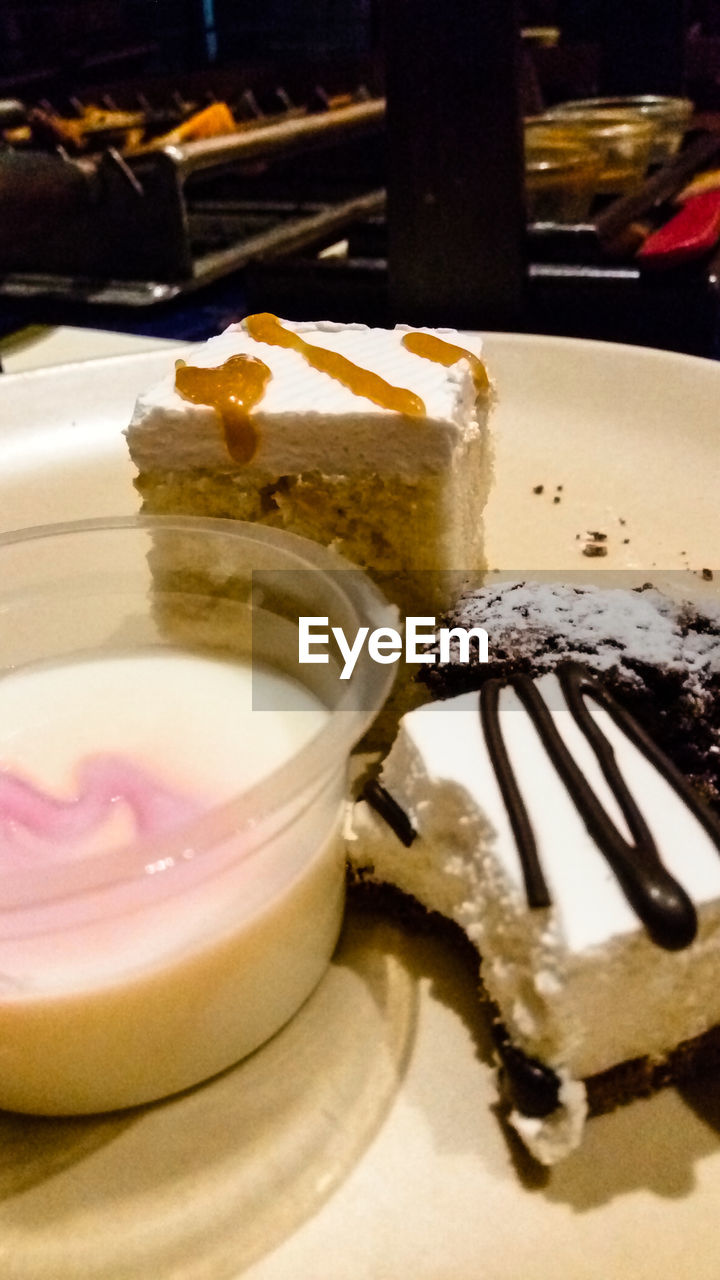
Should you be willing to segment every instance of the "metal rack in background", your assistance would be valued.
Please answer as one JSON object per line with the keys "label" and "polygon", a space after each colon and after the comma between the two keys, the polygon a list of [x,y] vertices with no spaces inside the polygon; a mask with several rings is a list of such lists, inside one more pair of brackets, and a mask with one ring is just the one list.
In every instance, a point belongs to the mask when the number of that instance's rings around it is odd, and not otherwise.
{"label": "metal rack in background", "polygon": [[127,154],[108,146],[96,156],[75,158],[56,152],[0,150],[0,295],[17,300],[50,299],[99,305],[142,306],[165,302],[203,287],[245,266],[250,261],[298,250],[330,239],[353,221],[381,210],[385,200],[377,158],[384,126],[385,100],[360,93],[346,105],[300,115],[290,105],[284,118],[260,119],[232,134]]}

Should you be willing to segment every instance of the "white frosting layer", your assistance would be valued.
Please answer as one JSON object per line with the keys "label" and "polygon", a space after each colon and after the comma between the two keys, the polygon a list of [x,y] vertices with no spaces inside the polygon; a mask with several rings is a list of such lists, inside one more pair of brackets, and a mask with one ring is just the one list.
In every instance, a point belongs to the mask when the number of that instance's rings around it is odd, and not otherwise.
{"label": "white frosting layer", "polygon": [[[720,956],[720,852],[684,803],[602,709],[586,698],[586,705],[614,747],[618,764],[654,837],[665,866],[689,894],[698,911],[699,934],[691,946],[676,952],[664,950],[650,939],[580,817],[514,691],[501,692],[500,713],[503,738],[527,808],[552,901],[551,908],[529,908],[517,848],[482,731],[477,692],[425,706],[405,717],[382,774],[383,784],[408,815],[419,837],[406,850],[379,816],[363,803],[356,806],[350,857],[356,868],[380,881],[392,883],[460,924],[480,950],[484,983],[515,1043],[559,1072],[569,1085],[628,1059],[646,1055],[664,1057],[674,1046],[720,1022],[717,967]],[[603,779],[593,753],[566,706],[555,675],[536,681],[561,735],[619,829],[627,835],[625,823]],[[518,1126],[538,1158],[550,1163],[578,1144],[582,1091],[567,1089],[575,1115],[562,1124],[536,1121]]]}
{"label": "white frosting layer", "polygon": [[[316,346],[339,352],[358,365],[422,397],[426,417],[408,417],[381,407],[351,391],[331,376],[313,369],[299,352],[254,341],[241,325],[235,325],[193,352],[187,362],[200,367],[218,367],[234,354],[257,356],[270,368],[272,376],[252,416],[259,435],[259,446],[251,464],[242,467],[243,474],[291,474],[316,470],[332,476],[383,470],[407,477],[441,471],[451,465],[459,450],[480,431],[486,416],[487,396],[478,404],[468,360],[462,359],[449,368],[405,350],[400,340],[407,329],[371,329],[363,325],[281,322]],[[176,393],[174,367],[164,379],[139,398],[127,435],[132,459],[141,470],[240,469],[228,453],[220,417],[213,408],[188,402]],[[453,330],[437,330],[437,335],[480,356],[482,343],[476,336],[471,345]]]}

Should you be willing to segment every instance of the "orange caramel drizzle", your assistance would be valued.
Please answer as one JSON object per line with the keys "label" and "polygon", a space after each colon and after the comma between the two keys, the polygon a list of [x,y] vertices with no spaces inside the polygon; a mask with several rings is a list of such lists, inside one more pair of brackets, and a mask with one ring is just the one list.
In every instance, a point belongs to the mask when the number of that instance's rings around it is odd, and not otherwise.
{"label": "orange caramel drizzle", "polygon": [[451,366],[461,359],[468,361],[476,392],[478,395],[487,390],[489,386],[489,380],[484,363],[475,355],[462,347],[448,342],[432,334],[414,331],[403,335],[402,345],[412,353],[447,367]]}
{"label": "orange caramel drizzle", "polygon": [[256,341],[270,345],[288,348],[299,352],[311,367],[332,377],[358,396],[362,396],[383,408],[409,416],[417,417],[425,415],[425,406],[421,398],[409,390],[392,385],[376,374],[354,363],[341,354],[306,342],[299,334],[285,328],[275,316],[269,313],[261,313],[246,318],[244,323],[247,331]]}
{"label": "orange caramel drizzle", "polygon": [[244,464],[252,460],[258,445],[258,435],[251,421],[251,412],[263,396],[271,371],[261,360],[240,354],[231,357],[218,367],[204,368],[179,364],[176,368],[176,390],[186,400],[214,408],[221,418],[228,450],[234,461]]}

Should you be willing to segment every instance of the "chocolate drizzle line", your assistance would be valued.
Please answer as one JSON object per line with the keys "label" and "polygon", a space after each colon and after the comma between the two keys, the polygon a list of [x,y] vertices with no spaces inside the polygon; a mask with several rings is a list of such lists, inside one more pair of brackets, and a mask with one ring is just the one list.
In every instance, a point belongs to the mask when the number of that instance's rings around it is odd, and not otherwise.
{"label": "chocolate drizzle line", "polygon": [[585,706],[584,697],[590,697],[605,710],[633,744],[665,779],[699,823],[720,853],[720,822],[705,803],[700,799],[686,779],[633,718],[580,664],[566,663],[559,671],[560,682],[568,705],[578,725],[585,733],[599,758],[604,750],[612,762],[612,750]]}
{"label": "chocolate drizzle line", "polygon": [[527,1054],[512,1042],[504,1024],[496,1018],[491,1027],[493,1041],[504,1072],[503,1091],[511,1105],[522,1114],[529,1117],[544,1118],[551,1114],[559,1104],[560,1079],[553,1069]]}
{"label": "chocolate drizzle line", "polygon": [[528,903],[531,908],[542,908],[551,906],[551,898],[538,856],[534,832],[507,753],[501,731],[499,711],[500,681],[491,679],[482,686],[479,702],[480,717],[490,760],[496,775],[518,850],[524,878]]}
{"label": "chocolate drizzle line", "polygon": [[604,776],[628,824],[634,843],[629,843],[614,824],[569,751],[531,677],[522,674],[510,681],[535,727],[547,753],[585,825],[611,867],[627,899],[656,944],[671,951],[689,946],[697,932],[696,910],[686,893],[662,864],[655,842],[618,768],[613,748],[583,703],[587,695],[610,714],[617,725],[670,783],[720,849],[720,828],[695,799],[684,780],[643,733],[634,721],[591,674],[579,665],[572,663],[559,666],[557,675],[569,709],[594,752]]}
{"label": "chocolate drizzle line", "polygon": [[417,837],[417,833],[406,813],[380,782],[376,780],[370,780],[363,789],[363,797],[378,813],[382,817],[405,847],[409,848]]}

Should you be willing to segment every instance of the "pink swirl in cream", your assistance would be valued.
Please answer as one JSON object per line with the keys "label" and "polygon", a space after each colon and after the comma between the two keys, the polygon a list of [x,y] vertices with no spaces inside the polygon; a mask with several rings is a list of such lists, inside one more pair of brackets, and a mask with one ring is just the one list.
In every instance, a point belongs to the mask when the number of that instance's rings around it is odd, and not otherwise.
{"label": "pink swirl in cream", "polygon": [[14,772],[0,769],[0,862],[31,852],[62,855],[86,853],[88,842],[97,846],[97,839],[111,827],[115,837],[103,841],[105,847],[117,842],[120,828],[125,839],[164,832],[199,814],[201,807],[198,802],[171,789],[142,766],[121,755],[103,754],[81,760],[76,767],[76,793],[68,799],[51,794]]}

